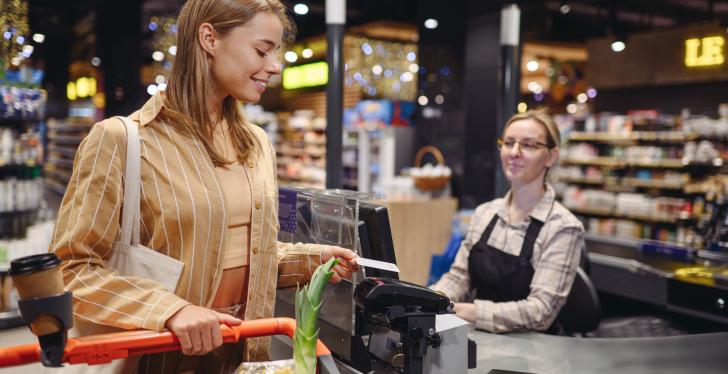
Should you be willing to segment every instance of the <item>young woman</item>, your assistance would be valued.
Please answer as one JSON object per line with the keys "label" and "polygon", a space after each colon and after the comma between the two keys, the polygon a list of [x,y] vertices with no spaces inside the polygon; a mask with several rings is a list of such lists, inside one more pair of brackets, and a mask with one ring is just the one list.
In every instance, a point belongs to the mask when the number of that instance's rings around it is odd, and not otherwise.
{"label": "young woman", "polygon": [[[146,356],[139,364],[139,371],[156,373],[185,371],[218,372],[234,368],[243,358],[243,346],[222,345],[219,324],[237,325],[241,320],[272,317],[276,287],[290,287],[308,281],[316,266],[334,256],[343,260],[332,280],[336,282],[356,269],[355,253],[343,248],[310,244],[288,244],[277,242],[277,188],[275,152],[262,130],[246,121],[238,109],[237,101],[258,102],[272,76],[282,73],[277,51],[289,24],[285,7],[277,0],[189,0],[178,17],[177,53],[165,93],[155,95],[129,118],[138,125],[141,142],[141,244],[184,263],[184,269],[176,289],[171,291],[151,280],[121,276],[104,265],[112,253],[112,244],[119,232],[123,197],[123,180],[127,145],[125,126],[117,119],[107,119],[95,125],[76,153],[73,174],[62,203],[51,248],[63,261],[63,275],[68,289],[74,292],[74,312],[79,333],[85,335],[108,331],[109,327],[127,329],[171,330],[179,337],[184,355],[176,352]],[[251,339],[246,342],[247,360],[267,359],[269,339]]]}
{"label": "young woman", "polygon": [[452,267],[432,288],[443,293],[455,301],[455,311],[458,316],[475,324],[476,328],[494,332],[505,332],[523,330],[547,331],[554,321],[571,288],[580,259],[583,242],[583,226],[570,212],[555,200],[554,189],[545,182],[549,169],[555,165],[559,156],[560,135],[557,127],[547,115],[537,112],[517,114],[508,121],[498,145],[502,168],[512,187],[506,196],[480,205],[474,213],[468,234],[462,244]]}

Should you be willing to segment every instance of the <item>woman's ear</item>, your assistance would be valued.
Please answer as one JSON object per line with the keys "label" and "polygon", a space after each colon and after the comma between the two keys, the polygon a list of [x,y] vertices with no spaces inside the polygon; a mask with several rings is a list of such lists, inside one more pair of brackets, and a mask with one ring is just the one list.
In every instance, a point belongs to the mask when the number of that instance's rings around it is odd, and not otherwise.
{"label": "woman's ear", "polygon": [[556,147],[549,149],[549,153],[546,165],[548,168],[552,168],[557,162],[559,157],[560,151],[559,147]]}
{"label": "woman's ear", "polygon": [[215,52],[215,48],[217,44],[216,33],[214,27],[209,23],[206,22],[201,24],[198,30],[198,40],[203,50],[209,54],[209,55],[214,56]]}

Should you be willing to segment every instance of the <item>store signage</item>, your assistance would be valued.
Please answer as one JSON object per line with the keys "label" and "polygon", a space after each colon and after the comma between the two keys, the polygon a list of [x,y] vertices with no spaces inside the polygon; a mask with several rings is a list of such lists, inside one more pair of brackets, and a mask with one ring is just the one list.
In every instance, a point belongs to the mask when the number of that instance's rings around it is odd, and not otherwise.
{"label": "store signage", "polygon": [[82,77],[73,82],[74,81],[67,83],[67,98],[72,101],[75,100],[93,96],[96,94],[97,84],[95,78],[91,77]]}
{"label": "store signage", "polygon": [[282,82],[283,88],[287,90],[326,85],[328,81],[328,64],[322,61],[313,63],[289,67],[287,67],[283,70],[282,77]]}
{"label": "store signage", "polygon": [[696,67],[722,65],[725,61],[724,52],[725,39],[721,36],[711,36],[709,37],[689,39],[685,40],[685,66],[690,67]]}

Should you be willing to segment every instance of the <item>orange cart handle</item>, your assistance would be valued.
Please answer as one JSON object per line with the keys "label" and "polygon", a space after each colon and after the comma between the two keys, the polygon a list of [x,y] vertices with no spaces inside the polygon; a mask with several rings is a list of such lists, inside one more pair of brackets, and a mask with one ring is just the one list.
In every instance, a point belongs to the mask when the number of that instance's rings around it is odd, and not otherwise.
{"label": "orange cart handle", "polygon": [[[180,346],[178,338],[171,332],[167,331],[161,333],[147,330],[135,330],[94,336],[75,338],[69,338],[64,352],[63,363],[77,364],[84,363],[91,365],[108,363],[115,359],[121,359],[134,356],[178,350]],[[269,318],[263,319],[244,321],[238,326],[220,325],[224,343],[233,343],[238,342],[240,338],[249,338],[276,335],[286,335],[293,338],[296,326],[295,320],[290,318]],[[0,348],[0,367],[16,366],[40,361],[40,348],[38,344],[28,344],[19,346]],[[328,348],[319,340],[317,344],[317,356],[327,356],[331,354]]]}

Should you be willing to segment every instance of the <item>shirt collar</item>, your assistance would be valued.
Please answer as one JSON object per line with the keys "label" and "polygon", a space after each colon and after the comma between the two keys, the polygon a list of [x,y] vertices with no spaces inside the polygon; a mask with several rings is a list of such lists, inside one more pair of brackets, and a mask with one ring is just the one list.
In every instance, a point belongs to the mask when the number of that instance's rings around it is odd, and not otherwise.
{"label": "shirt collar", "polygon": [[[541,222],[545,222],[552,210],[555,199],[555,191],[551,185],[547,183],[545,193],[540,201],[533,209],[528,216]],[[509,216],[508,207],[512,194],[512,190],[509,190],[504,197],[503,202],[496,213],[507,222],[511,222],[508,219]]]}
{"label": "shirt collar", "polygon": [[148,124],[154,120],[157,116],[164,106],[164,98],[161,93],[157,93],[150,98],[141,108],[132,114],[132,118],[138,120],[140,125],[142,127]]}

